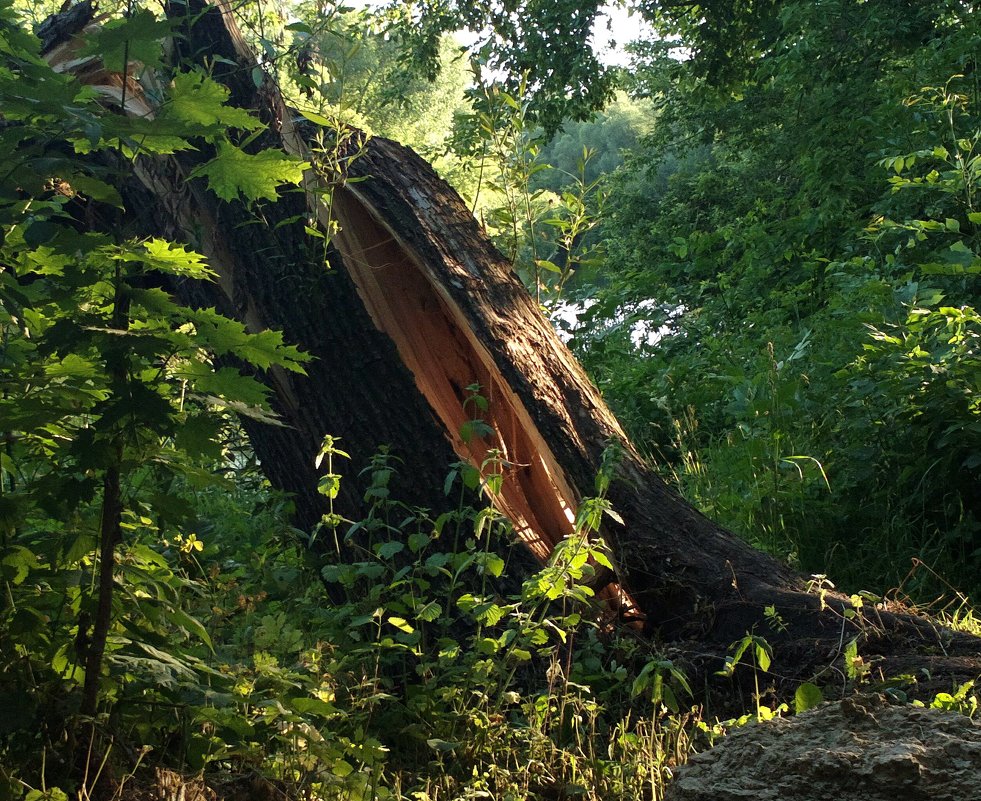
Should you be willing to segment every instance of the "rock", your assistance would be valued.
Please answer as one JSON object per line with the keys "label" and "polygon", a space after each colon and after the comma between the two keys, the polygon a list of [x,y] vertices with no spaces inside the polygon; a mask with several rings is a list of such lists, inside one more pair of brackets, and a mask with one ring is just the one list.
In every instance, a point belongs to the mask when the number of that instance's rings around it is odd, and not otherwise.
{"label": "rock", "polygon": [[839,703],[828,704],[793,717],[749,725],[732,733],[714,748],[696,756],[678,770],[666,793],[665,801],[931,801],[981,801],[981,724],[959,714],[903,705],[891,705],[883,695],[854,696]]}

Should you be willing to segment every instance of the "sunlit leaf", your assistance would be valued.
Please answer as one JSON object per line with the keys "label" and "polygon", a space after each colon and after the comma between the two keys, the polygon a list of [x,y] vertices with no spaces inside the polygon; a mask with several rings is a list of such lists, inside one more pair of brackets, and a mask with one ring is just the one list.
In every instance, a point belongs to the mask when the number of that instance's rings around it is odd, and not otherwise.
{"label": "sunlit leaf", "polygon": [[256,154],[249,154],[226,141],[218,144],[217,157],[192,171],[192,177],[207,177],[209,186],[220,198],[231,202],[241,197],[248,202],[261,199],[274,200],[278,197],[277,188],[284,184],[298,184],[302,179],[307,163],[276,150],[263,150]]}

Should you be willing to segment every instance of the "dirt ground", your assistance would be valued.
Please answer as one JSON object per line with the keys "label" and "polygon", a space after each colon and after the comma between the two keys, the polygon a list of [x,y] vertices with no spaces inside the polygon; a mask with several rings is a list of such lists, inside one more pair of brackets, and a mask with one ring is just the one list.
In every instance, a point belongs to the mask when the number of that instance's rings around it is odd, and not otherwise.
{"label": "dirt ground", "polygon": [[796,716],[748,726],[729,735],[714,748],[693,758],[688,764],[678,770],[664,801],[912,801],[981,801],[981,723],[958,714],[889,703],[883,695],[855,696]]}

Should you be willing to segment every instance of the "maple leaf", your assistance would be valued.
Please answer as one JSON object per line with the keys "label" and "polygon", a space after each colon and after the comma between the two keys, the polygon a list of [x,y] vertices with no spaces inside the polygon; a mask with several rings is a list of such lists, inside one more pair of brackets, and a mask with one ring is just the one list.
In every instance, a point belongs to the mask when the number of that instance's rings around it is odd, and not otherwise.
{"label": "maple leaf", "polygon": [[210,188],[221,198],[227,201],[234,201],[241,195],[247,201],[254,201],[261,198],[272,200],[277,198],[277,187],[285,183],[298,184],[302,179],[303,171],[309,164],[276,150],[264,150],[254,155],[249,154],[229,142],[220,142],[215,158],[192,171],[191,177],[207,177]]}
{"label": "maple leaf", "polygon": [[187,72],[175,76],[168,100],[161,111],[158,119],[181,122],[185,127],[211,129],[213,137],[230,127],[253,131],[264,126],[245,109],[226,105],[230,93],[229,89],[201,73]]}
{"label": "maple leaf", "polygon": [[141,261],[150,268],[174,275],[196,279],[212,278],[215,274],[208,266],[203,255],[187,249],[182,245],[174,244],[162,239],[152,239],[142,244],[145,253],[132,253],[132,260]]}
{"label": "maple leaf", "polygon": [[248,340],[237,349],[237,355],[262,369],[267,369],[274,364],[278,364],[285,368],[294,372],[304,373],[301,362],[310,360],[310,356],[300,351],[296,347],[284,344],[282,331],[274,330],[266,330],[256,333],[250,334]]}
{"label": "maple leaf", "polygon": [[187,309],[187,319],[193,324],[198,340],[202,346],[216,354],[230,353],[263,369],[267,369],[275,363],[290,371],[304,373],[302,363],[313,358],[294,346],[284,345],[282,332],[270,330],[252,334],[239,322],[218,314],[214,308],[197,310]]}
{"label": "maple leaf", "polygon": [[269,390],[257,380],[241,373],[238,369],[231,367],[223,367],[215,370],[209,365],[190,361],[174,372],[177,377],[188,380],[196,392],[218,397],[226,401],[233,401],[265,409],[268,408],[267,399]]}

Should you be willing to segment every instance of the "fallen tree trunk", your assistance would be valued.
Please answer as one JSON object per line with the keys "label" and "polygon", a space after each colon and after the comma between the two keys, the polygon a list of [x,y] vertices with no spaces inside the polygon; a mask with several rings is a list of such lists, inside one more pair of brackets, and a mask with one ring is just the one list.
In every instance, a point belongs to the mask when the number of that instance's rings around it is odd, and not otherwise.
{"label": "fallen tree trunk", "polygon": [[[632,448],[599,394],[455,192],[410,150],[390,141],[339,132],[334,164],[344,165],[343,179],[330,182],[315,170],[307,176],[304,193],[289,194],[261,210],[261,226],[243,204],[221,202],[199,181],[186,178],[205,157],[198,153],[138,160],[135,174],[147,227],[202,251],[221,278],[215,285],[183,284],[178,290],[185,300],[218,307],[258,330],[273,326],[317,358],[305,379],[273,371],[266,377],[285,427],[249,425],[249,435],[271,481],[296,496],[299,523],[310,529],[324,513],[312,460],[325,434],[339,435],[358,473],[381,444],[404,463],[392,486],[392,493],[439,512],[450,504],[441,488],[448,464],[458,458],[502,476],[495,503],[539,562],[568,534],[582,499],[589,498],[613,444],[617,453],[607,497],[619,519],[607,518],[601,533],[613,554],[617,574],[604,576],[598,588],[610,607],[646,633],[703,655],[707,674],[732,642],[755,630],[765,635],[775,650],[774,667],[791,684],[835,664],[841,669],[845,641],[858,637],[863,659],[876,661],[884,674],[925,667],[942,687],[981,673],[977,640],[938,631],[922,619],[881,609],[854,615],[844,595],[808,593],[805,579],[712,523],[680,498]],[[178,51],[209,59],[214,77],[229,86],[234,104],[254,110],[268,127],[255,146],[276,147],[317,160],[312,128],[289,109],[270,80],[257,88],[251,76],[256,64],[225,5],[193,0],[167,8],[182,24]],[[354,520],[364,512],[361,487],[347,479],[338,500],[339,511]],[[481,437],[460,435],[473,415],[466,402],[477,391],[487,401]],[[303,230],[312,219],[326,232],[334,220],[341,225],[325,252]],[[780,625],[763,628],[767,608]],[[62,40],[48,46],[54,59]]]}

